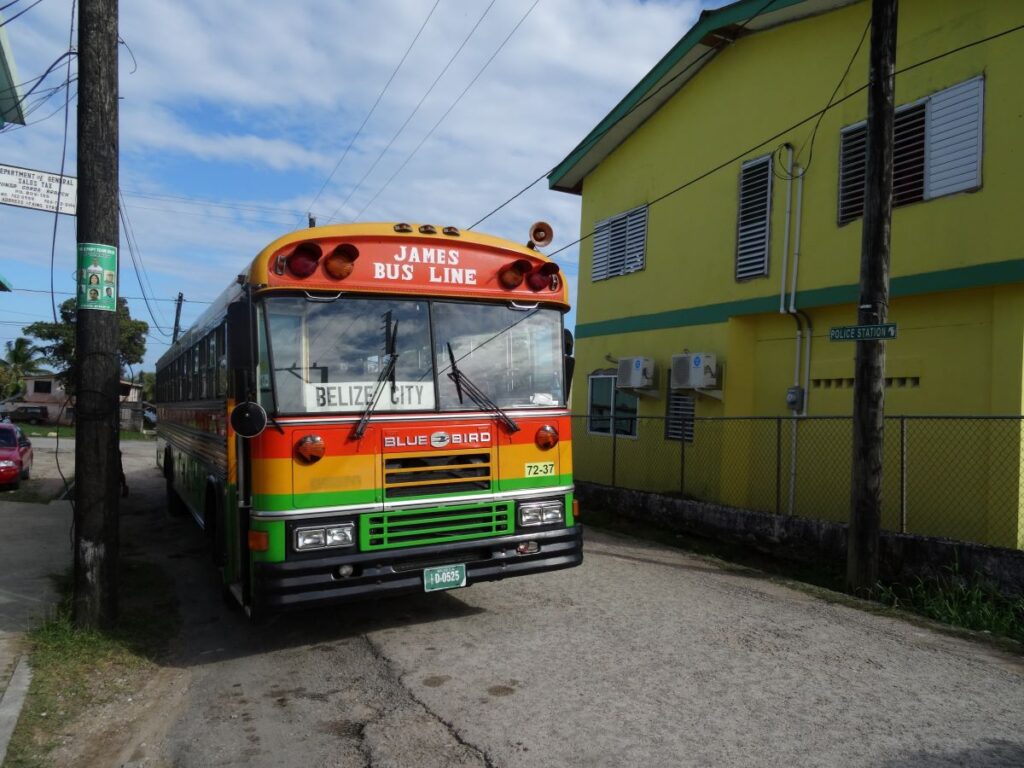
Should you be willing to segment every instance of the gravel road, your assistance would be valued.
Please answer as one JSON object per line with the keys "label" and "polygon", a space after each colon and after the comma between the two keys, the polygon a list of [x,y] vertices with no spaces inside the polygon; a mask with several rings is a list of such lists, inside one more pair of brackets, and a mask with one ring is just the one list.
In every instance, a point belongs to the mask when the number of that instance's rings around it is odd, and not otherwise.
{"label": "gravel road", "polygon": [[140,454],[131,460],[132,504],[126,507],[122,537],[128,552],[161,563],[177,582],[184,624],[161,680],[129,704],[108,706],[98,719],[134,718],[119,748],[105,747],[94,760],[68,759],[68,764],[148,766],[634,766],[1024,766],[1024,659],[904,620],[825,600],[750,572],[729,570],[679,551],[588,530],[584,566],[568,571],[473,586],[467,589],[280,616],[255,627],[221,601],[200,535],[187,519],[166,520],[161,507],[162,479]]}

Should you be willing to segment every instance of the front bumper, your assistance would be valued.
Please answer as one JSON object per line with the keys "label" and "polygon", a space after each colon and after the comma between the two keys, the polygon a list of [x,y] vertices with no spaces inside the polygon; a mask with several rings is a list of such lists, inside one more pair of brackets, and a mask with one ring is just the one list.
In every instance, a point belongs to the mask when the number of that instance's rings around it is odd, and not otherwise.
{"label": "front bumper", "polygon": [[[334,556],[317,559],[253,564],[253,582],[255,602],[261,609],[280,610],[323,604],[338,603],[385,595],[424,591],[423,569],[432,566],[461,563],[466,565],[467,584],[572,567],[582,563],[582,526],[512,535],[491,539],[368,553]],[[541,547],[536,554],[520,555],[516,550],[518,543],[535,540]],[[343,578],[336,575],[339,566],[348,564],[354,567],[354,575]]]}
{"label": "front bumper", "polygon": [[0,467],[0,484],[4,484],[14,482],[20,479],[21,473],[22,471],[20,467],[15,466],[13,467]]}

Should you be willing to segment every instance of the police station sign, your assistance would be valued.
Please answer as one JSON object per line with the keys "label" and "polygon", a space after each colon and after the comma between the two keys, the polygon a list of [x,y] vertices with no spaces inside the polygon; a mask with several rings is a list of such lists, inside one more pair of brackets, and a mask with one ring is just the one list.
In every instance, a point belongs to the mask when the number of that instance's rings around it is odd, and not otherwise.
{"label": "police station sign", "polygon": [[70,215],[75,215],[77,206],[77,177],[64,176],[61,182],[61,175],[0,164],[0,204],[15,206]]}

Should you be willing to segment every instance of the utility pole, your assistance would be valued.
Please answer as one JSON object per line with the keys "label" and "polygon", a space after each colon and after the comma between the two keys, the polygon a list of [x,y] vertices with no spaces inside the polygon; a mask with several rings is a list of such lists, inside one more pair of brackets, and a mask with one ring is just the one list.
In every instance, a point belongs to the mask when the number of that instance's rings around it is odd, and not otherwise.
{"label": "utility pole", "polygon": [[76,327],[76,351],[75,534],[73,616],[76,627],[102,628],[111,626],[116,618],[116,573],[118,557],[119,488],[119,327],[117,307],[118,195],[118,0],[79,0],[78,208],[77,221],[78,281]]}
{"label": "utility pole", "polygon": [[[897,13],[897,0],[872,0],[867,132],[867,158],[860,277],[859,325],[886,323],[888,315],[890,244],[892,202],[894,108]],[[856,593],[873,588],[877,582],[883,458],[885,347],[881,339],[856,342],[853,424],[853,458],[847,564],[847,589]]]}
{"label": "utility pole", "polygon": [[176,301],[176,306],[175,317],[172,336],[172,344],[176,342],[180,332],[180,318],[184,297],[182,292],[179,292]]}

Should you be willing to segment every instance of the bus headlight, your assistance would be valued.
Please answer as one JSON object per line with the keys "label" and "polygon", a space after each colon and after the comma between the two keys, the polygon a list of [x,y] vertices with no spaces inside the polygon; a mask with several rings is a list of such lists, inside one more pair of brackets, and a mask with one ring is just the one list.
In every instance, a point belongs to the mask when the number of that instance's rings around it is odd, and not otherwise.
{"label": "bus headlight", "polygon": [[332,548],[349,547],[354,545],[354,523],[317,527],[299,528],[294,531],[294,547],[296,551],[305,551]]}
{"label": "bus headlight", "polygon": [[544,525],[563,522],[565,518],[563,501],[545,501],[521,503],[518,510],[519,525],[524,527]]}

